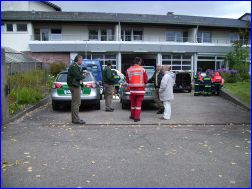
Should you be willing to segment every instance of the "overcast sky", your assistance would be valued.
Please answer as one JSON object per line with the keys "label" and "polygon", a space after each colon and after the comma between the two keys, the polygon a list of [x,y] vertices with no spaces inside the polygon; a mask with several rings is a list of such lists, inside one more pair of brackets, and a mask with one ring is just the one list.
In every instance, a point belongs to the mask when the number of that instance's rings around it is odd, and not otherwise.
{"label": "overcast sky", "polygon": [[251,14],[251,2],[249,1],[195,1],[145,1],[147,2],[139,1],[119,1],[121,2],[110,1],[104,2],[106,1],[87,1],[83,2],[77,1],[50,1],[53,3],[61,7],[63,11],[73,11],[90,12],[94,12],[129,13],[152,14],[165,14],[168,12],[174,12],[174,14],[183,15],[208,16],[230,18],[238,18],[247,12]]}

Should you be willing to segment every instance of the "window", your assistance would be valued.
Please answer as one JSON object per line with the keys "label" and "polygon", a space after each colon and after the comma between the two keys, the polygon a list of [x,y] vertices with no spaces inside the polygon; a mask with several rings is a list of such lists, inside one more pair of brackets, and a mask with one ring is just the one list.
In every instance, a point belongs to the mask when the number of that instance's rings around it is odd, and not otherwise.
{"label": "window", "polygon": [[167,32],[166,33],[166,41],[181,42],[183,41],[183,32],[179,31],[169,31]]}
{"label": "window", "polygon": [[51,34],[61,34],[61,29],[51,29]]}
{"label": "window", "polygon": [[198,43],[211,43],[212,39],[211,32],[198,32],[197,35],[197,39]]}
{"label": "window", "polygon": [[98,29],[92,29],[90,30],[89,31],[89,40],[98,40]]}
{"label": "window", "polygon": [[136,40],[142,40],[143,31],[135,30],[133,32],[133,39]]}
{"label": "window", "polygon": [[7,32],[13,32],[13,24],[6,24],[6,28]]}
{"label": "window", "polygon": [[233,43],[239,40],[239,35],[236,33],[230,33],[230,42]]}
{"label": "window", "polygon": [[113,41],[113,30],[111,29],[101,29],[101,41]]}
{"label": "window", "polygon": [[3,23],[1,23],[1,32],[4,32],[5,30],[5,24]]}
{"label": "window", "polygon": [[27,30],[27,24],[17,24],[17,31],[20,32],[26,32]]}
{"label": "window", "polygon": [[40,41],[40,29],[36,28],[34,30],[34,40],[36,40]]}
{"label": "window", "polygon": [[187,54],[165,54],[163,55],[162,56],[162,65],[170,65],[172,71],[178,71],[182,70],[191,72],[191,56],[193,55]]}

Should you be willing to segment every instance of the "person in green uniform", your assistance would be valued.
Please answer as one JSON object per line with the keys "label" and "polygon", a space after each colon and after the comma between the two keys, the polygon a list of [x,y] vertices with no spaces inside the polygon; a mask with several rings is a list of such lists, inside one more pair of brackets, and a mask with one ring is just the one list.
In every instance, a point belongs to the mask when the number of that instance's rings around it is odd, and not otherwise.
{"label": "person in green uniform", "polygon": [[113,95],[114,87],[114,78],[112,70],[111,71],[112,63],[110,62],[108,62],[106,68],[103,70],[102,75],[104,89],[105,105],[106,106],[105,109],[106,112],[113,112],[114,110],[115,109],[111,107]]}
{"label": "person in green uniform", "polygon": [[70,65],[69,70],[68,68],[67,83],[70,89],[72,95],[71,108],[72,123],[75,124],[85,124],[85,121],[81,120],[79,117],[79,108],[81,104],[81,86],[83,86],[83,80],[85,77],[80,66],[82,63],[83,59],[81,55],[77,55],[74,60],[74,63]]}

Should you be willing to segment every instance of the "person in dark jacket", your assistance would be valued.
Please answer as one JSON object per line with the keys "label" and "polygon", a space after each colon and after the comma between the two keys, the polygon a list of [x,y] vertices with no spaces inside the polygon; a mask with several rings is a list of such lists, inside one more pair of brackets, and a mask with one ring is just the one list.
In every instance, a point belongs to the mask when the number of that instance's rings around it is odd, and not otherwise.
{"label": "person in dark jacket", "polygon": [[81,85],[83,85],[83,80],[85,77],[80,66],[81,65],[83,60],[82,56],[78,55],[77,55],[74,60],[74,63],[70,65],[69,70],[68,68],[67,83],[70,89],[72,96],[71,107],[72,123],[77,124],[85,124],[85,121],[81,120],[79,117],[79,108],[81,104],[81,99],[80,95],[81,91]]}
{"label": "person in dark jacket", "polygon": [[106,68],[103,70],[102,75],[104,90],[105,105],[106,107],[105,111],[108,112],[113,112],[114,110],[115,109],[111,107],[113,95],[114,87],[114,77],[112,69],[111,71],[112,63],[110,62],[108,62]]}
{"label": "person in dark jacket", "polygon": [[158,108],[158,110],[157,114],[163,114],[164,110],[164,107],[162,102],[159,97],[159,90],[161,82],[162,79],[164,75],[161,69],[161,65],[159,64],[157,64],[155,73],[154,74],[152,77],[153,78],[150,78],[148,82],[150,83],[154,83],[155,90],[154,99],[155,102]]}

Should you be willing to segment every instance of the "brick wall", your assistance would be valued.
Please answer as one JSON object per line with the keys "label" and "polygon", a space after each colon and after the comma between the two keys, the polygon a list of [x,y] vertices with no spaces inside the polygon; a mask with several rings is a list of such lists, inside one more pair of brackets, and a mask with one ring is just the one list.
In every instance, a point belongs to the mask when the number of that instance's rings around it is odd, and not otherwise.
{"label": "brick wall", "polygon": [[69,65],[70,61],[70,53],[39,53],[27,52],[23,52],[26,54],[38,60],[44,62],[42,63],[50,64],[55,63],[59,63],[61,62],[67,64],[65,65]]}

